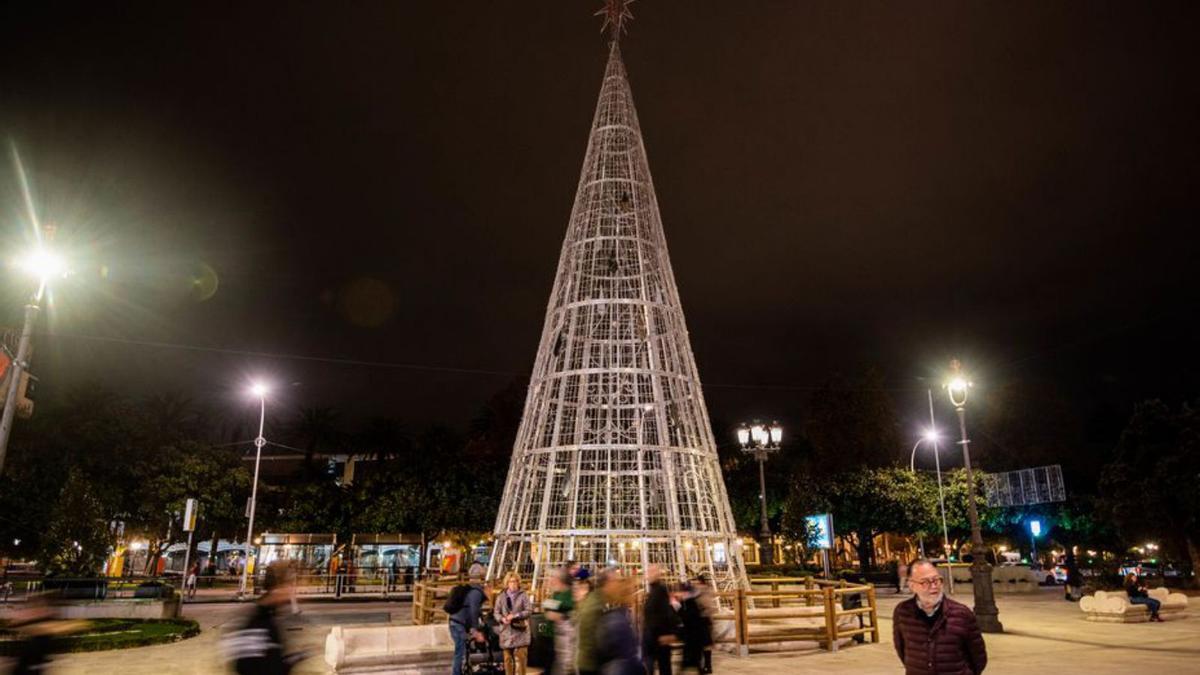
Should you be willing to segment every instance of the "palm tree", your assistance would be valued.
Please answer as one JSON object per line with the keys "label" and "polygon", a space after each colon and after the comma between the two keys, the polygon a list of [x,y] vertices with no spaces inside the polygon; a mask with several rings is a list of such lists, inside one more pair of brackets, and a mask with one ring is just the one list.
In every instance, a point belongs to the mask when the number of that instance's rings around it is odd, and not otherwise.
{"label": "palm tree", "polygon": [[340,414],[332,407],[305,407],[300,409],[290,428],[290,432],[298,445],[304,449],[305,457],[305,469],[310,474],[316,472],[313,465],[314,455],[321,451],[334,449],[344,441],[344,434],[340,425]]}

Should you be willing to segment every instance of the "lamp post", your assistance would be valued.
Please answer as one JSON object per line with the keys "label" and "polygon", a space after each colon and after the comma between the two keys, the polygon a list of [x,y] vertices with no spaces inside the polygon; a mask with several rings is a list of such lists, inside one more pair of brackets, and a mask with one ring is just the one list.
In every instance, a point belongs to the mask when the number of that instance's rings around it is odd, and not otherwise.
{"label": "lamp post", "polygon": [[250,503],[248,528],[244,549],[245,553],[239,590],[239,598],[245,597],[248,585],[248,571],[250,556],[250,547],[252,542],[256,505],[256,498],[261,452],[266,443],[264,436],[265,414],[265,397],[269,390],[263,383],[254,383],[251,387],[251,393],[260,399],[260,420],[258,434],[254,441],[256,452],[255,468]]}
{"label": "lamp post", "polygon": [[1038,569],[1038,564],[1036,542],[1037,537],[1042,533],[1042,524],[1040,520],[1036,519],[1032,519],[1029,523],[1029,527],[1031,536],[1031,558],[1030,556],[1031,569]]}
{"label": "lamp post", "polygon": [[971,571],[974,600],[974,610],[981,632],[1003,633],[1003,627],[998,618],[998,609],[995,603],[992,578],[992,567],[987,560],[977,513],[974,481],[965,422],[965,406],[972,383],[962,375],[960,362],[956,359],[951,362],[952,377],[945,386],[959,419],[965,472],[968,488],[968,512],[972,536],[972,558]]}
{"label": "lamp post", "polygon": [[760,559],[763,565],[773,564],[773,544],[771,531],[769,525],[765,494],[765,462],[770,454],[779,451],[783,432],[782,427],[775,421],[768,427],[757,421],[748,426],[744,424],[737,429],[737,437],[743,453],[753,454],[759,466],[761,519],[760,539],[763,543],[763,553]]}
{"label": "lamp post", "polygon": [[37,279],[37,287],[25,307],[23,328],[19,340],[17,350],[9,368],[8,385],[5,395],[3,411],[0,415],[0,472],[2,472],[14,418],[18,392],[23,373],[28,370],[28,362],[33,328],[40,309],[40,304],[50,279],[65,276],[66,266],[63,259],[44,247],[40,246],[19,260],[16,266]]}
{"label": "lamp post", "polygon": [[[935,466],[938,488],[940,513],[943,529],[943,547],[948,565],[951,561],[951,547],[948,535],[948,528],[944,500],[944,492],[940,472],[940,462],[938,450],[938,441],[940,437],[935,429],[930,429],[914,445],[912,455],[910,459],[910,471],[915,474],[915,452],[922,442],[928,442],[932,444],[935,458]],[[948,589],[950,593],[954,593],[952,569],[948,574],[949,584]],[[923,541],[921,555],[924,556]]]}

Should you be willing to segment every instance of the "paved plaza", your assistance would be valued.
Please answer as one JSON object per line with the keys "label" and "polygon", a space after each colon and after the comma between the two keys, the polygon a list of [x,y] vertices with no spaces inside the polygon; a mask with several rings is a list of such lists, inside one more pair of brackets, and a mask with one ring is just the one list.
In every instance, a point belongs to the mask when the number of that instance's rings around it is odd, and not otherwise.
{"label": "paved plaza", "polygon": [[[1161,624],[1098,624],[1084,621],[1077,604],[1061,600],[1061,589],[1042,589],[1031,595],[998,597],[1005,634],[985,636],[991,661],[987,673],[1029,675],[1039,673],[1200,673],[1200,619],[1193,608],[1190,618]],[[247,609],[233,603],[208,603],[186,606],[185,613],[201,622],[202,635],[179,643],[119,651],[59,656],[52,672],[77,674],[112,673],[183,674],[223,672],[218,643],[221,630]],[[834,654],[815,650],[809,653],[757,654],[744,658],[719,654],[714,665],[718,672],[739,675],[768,675],[799,672],[864,673],[900,673],[891,644],[891,612],[900,597],[881,592],[880,608],[883,643],[850,646]],[[298,673],[324,673],[323,644],[331,624],[409,624],[409,602],[312,602],[304,605],[302,614],[289,626],[288,635],[294,648],[307,649],[312,655],[299,666]]]}

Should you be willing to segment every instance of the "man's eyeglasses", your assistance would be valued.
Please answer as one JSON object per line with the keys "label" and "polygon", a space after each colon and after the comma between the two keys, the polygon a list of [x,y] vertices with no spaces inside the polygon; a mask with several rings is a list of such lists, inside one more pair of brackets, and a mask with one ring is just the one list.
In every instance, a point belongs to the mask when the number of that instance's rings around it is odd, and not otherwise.
{"label": "man's eyeglasses", "polygon": [[926,579],[917,580],[913,580],[913,583],[923,588],[927,588],[941,586],[944,582],[943,578],[939,576]]}

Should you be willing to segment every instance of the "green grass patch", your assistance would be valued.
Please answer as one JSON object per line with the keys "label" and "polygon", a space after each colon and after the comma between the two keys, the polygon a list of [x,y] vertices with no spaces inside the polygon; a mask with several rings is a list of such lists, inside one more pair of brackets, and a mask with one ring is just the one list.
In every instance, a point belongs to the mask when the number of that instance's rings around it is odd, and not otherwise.
{"label": "green grass patch", "polygon": [[[179,641],[199,634],[200,630],[196,621],[188,619],[98,619],[88,621],[88,627],[82,632],[57,638],[53,642],[53,652],[58,653],[99,651],[131,648]],[[0,654],[11,655],[15,653],[14,635],[9,633],[0,636]]]}

